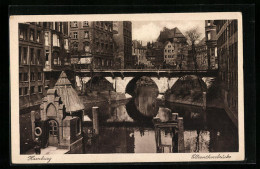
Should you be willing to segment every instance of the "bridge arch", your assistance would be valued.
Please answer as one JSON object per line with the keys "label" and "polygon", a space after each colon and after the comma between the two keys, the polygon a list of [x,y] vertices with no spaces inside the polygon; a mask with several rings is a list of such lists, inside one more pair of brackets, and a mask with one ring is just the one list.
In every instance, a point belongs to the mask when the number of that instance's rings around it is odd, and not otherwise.
{"label": "bridge arch", "polygon": [[158,91],[159,91],[159,88],[157,84],[151,77],[143,76],[137,76],[135,77],[127,83],[125,90],[125,93],[127,93],[131,95],[132,96],[136,95],[135,94],[135,90],[137,85],[138,80],[142,79],[143,80],[147,80],[150,84],[155,86]]}

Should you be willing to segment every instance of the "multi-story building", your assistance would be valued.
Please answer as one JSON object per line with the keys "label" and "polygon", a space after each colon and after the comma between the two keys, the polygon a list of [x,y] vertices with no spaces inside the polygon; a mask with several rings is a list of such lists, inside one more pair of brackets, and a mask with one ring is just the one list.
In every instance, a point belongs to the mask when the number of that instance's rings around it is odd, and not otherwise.
{"label": "multi-story building", "polygon": [[196,57],[196,62],[198,67],[197,67],[199,70],[208,69],[208,60],[207,55],[208,57],[207,52],[207,46],[205,42],[205,38],[206,40],[205,36],[199,43],[195,45]]}
{"label": "multi-story building", "polygon": [[176,66],[176,60],[177,56],[176,51],[174,47],[174,43],[173,45],[170,41],[166,41],[164,45],[164,62],[167,64],[174,66]]}
{"label": "multi-story building", "polygon": [[173,66],[173,68],[176,68],[183,69],[187,67],[186,59],[188,55],[187,45],[187,39],[177,27],[176,27],[172,29],[165,28],[161,31],[159,36],[157,39],[157,41],[163,43],[164,45],[164,58],[165,64]]}
{"label": "multi-story building", "polygon": [[205,33],[206,37],[205,41],[207,48],[208,68],[211,69],[216,69],[218,68],[217,51],[217,47],[216,30],[216,25],[214,25],[214,21],[212,20],[206,20],[205,23]]}
{"label": "multi-story building", "polygon": [[213,23],[216,25],[217,51],[219,71],[219,76],[218,78],[220,82],[221,97],[223,98],[224,102],[224,107],[231,119],[235,123],[236,127],[238,123],[238,24],[237,20],[215,20]]}
{"label": "multi-story building", "polygon": [[136,58],[132,57],[132,22],[130,21],[114,21],[113,24],[113,28],[116,33],[113,35],[115,44],[115,58],[117,67],[122,69],[125,68],[134,68],[135,63],[135,59]]}
{"label": "multi-story building", "polygon": [[43,43],[44,45],[43,27],[42,23],[36,22],[28,22],[24,23],[19,23],[19,102],[20,112],[29,112],[39,105],[45,93],[45,81],[43,72],[44,62],[44,52]]}
{"label": "multi-story building", "polygon": [[151,66],[151,62],[147,60],[146,55],[147,48],[144,46],[142,46],[142,42],[140,40],[140,42],[136,40],[133,40],[132,45],[132,56],[137,58],[136,59],[135,65],[142,65],[146,67],[147,67]]}
{"label": "multi-story building", "polygon": [[148,42],[147,45],[147,50],[146,54],[147,60],[151,62],[153,66],[153,67],[158,68],[163,68],[164,54],[164,47],[163,43],[159,42],[151,42],[153,43]]}
{"label": "multi-story building", "polygon": [[109,21],[76,21],[70,22],[70,26],[71,48],[71,52],[72,58],[71,63],[78,69],[109,69],[113,67],[114,63],[114,58],[113,53],[114,49],[113,44],[113,22]]}
{"label": "multi-story building", "polygon": [[43,22],[44,40],[44,50],[43,52],[45,57],[44,58],[45,63],[44,66],[45,77],[46,77],[45,85],[49,87],[50,88],[54,87],[55,84],[60,75],[61,71],[66,71],[67,75],[70,80],[74,85],[74,79],[70,61],[70,42],[69,33],[68,22]]}
{"label": "multi-story building", "polygon": [[[24,23],[19,23],[19,98],[20,120],[20,152],[23,153],[32,147],[34,131],[32,125],[30,115],[31,111],[39,112],[42,99],[46,94],[46,88],[52,88],[58,79],[61,70],[70,70],[69,39],[67,35],[68,30],[67,23],[57,22],[28,22]],[[72,73],[71,74],[70,78],[73,78]]]}

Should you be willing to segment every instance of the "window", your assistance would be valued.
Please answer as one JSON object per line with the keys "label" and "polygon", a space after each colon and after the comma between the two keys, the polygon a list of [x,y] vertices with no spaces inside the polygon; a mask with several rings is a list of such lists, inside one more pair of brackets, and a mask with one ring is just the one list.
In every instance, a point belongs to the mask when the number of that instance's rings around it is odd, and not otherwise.
{"label": "window", "polygon": [[53,46],[55,46],[59,47],[59,38],[57,34],[53,34]]}
{"label": "window", "polygon": [[46,63],[48,63],[49,57],[49,50],[46,50],[45,53],[45,59]]}
{"label": "window", "polygon": [[31,86],[30,89],[30,94],[35,94],[35,89],[34,91],[35,87],[33,86]]}
{"label": "window", "polygon": [[78,43],[74,43],[73,48],[75,51],[78,51]]}
{"label": "window", "polygon": [[21,55],[22,51],[21,52],[22,48],[23,47],[19,46],[19,65],[21,65],[21,61],[22,57],[21,59],[22,55],[22,53]]}
{"label": "window", "polygon": [[24,73],[23,80],[24,81],[28,81],[28,73]]}
{"label": "window", "polygon": [[84,21],[83,23],[83,27],[85,27],[89,26],[89,25],[88,21]]}
{"label": "window", "polygon": [[73,32],[73,39],[78,39],[78,33],[77,32]]}
{"label": "window", "polygon": [[41,81],[42,79],[42,73],[40,72],[38,72],[38,81]]}
{"label": "window", "polygon": [[90,52],[90,48],[89,43],[85,43],[85,44],[84,48],[85,52]]}
{"label": "window", "polygon": [[30,60],[31,64],[35,64],[35,58],[34,49],[32,47],[30,50]]}
{"label": "window", "polygon": [[166,48],[165,51],[166,52],[167,52]]}
{"label": "window", "polygon": [[33,81],[35,81],[35,77],[33,72],[31,72],[30,80]]}
{"label": "window", "polygon": [[72,27],[78,27],[77,22],[75,21],[73,22],[72,23]]}
{"label": "window", "polygon": [[69,44],[68,39],[64,39],[64,47],[67,51],[69,48]]}
{"label": "window", "polygon": [[172,50],[168,50],[168,53],[172,52],[170,51]]}
{"label": "window", "polygon": [[37,42],[40,42],[40,31],[37,31]]}
{"label": "window", "polygon": [[210,26],[210,20],[207,21],[207,26]]}
{"label": "window", "polygon": [[50,74],[49,73],[45,73],[45,80],[50,80]]}
{"label": "window", "polygon": [[171,45],[168,45],[168,48],[171,48]]}
{"label": "window", "polygon": [[210,32],[207,32],[208,40],[211,40],[211,36]]}
{"label": "window", "polygon": [[38,86],[38,93],[42,93],[43,86],[42,88],[42,86]]}
{"label": "window", "polygon": [[79,118],[77,118],[76,123],[76,133],[79,134],[81,133],[81,119]]}
{"label": "window", "polygon": [[23,94],[22,90],[23,91],[22,89],[24,88],[19,88],[19,96],[22,96]]}
{"label": "window", "polygon": [[20,39],[24,39],[24,29],[20,29],[19,39],[20,37]]}
{"label": "window", "polygon": [[40,64],[41,62],[41,50],[39,48],[37,51],[37,64]]}
{"label": "window", "polygon": [[33,41],[34,39],[34,30],[32,28],[30,31],[30,40]]}
{"label": "window", "polygon": [[45,41],[45,46],[49,46],[49,33],[47,32],[45,32],[45,37],[44,35]]}
{"label": "window", "polygon": [[84,38],[88,39],[89,37],[89,31],[85,31],[84,34]]}
{"label": "window", "polygon": [[22,74],[23,76],[23,73],[19,73],[19,80],[20,82],[23,81]]}
{"label": "window", "polygon": [[24,95],[28,95],[28,87],[25,87],[24,90]]}

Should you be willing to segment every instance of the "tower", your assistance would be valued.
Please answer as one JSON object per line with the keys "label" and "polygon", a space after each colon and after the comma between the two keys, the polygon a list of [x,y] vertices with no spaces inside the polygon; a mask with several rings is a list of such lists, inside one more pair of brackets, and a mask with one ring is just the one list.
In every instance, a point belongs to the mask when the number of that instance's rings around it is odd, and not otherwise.
{"label": "tower", "polygon": [[217,46],[216,31],[216,25],[214,25],[214,21],[212,20],[205,20],[205,31],[206,41],[207,51],[208,69],[216,69],[217,67],[217,49],[216,44]]}

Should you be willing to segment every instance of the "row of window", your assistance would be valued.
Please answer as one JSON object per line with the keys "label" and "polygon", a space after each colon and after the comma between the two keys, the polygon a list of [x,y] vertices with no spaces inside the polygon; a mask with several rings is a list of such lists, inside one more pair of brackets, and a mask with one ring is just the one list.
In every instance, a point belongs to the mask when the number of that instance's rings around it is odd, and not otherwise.
{"label": "row of window", "polygon": [[174,55],[166,55],[163,57],[168,58],[174,58]]}
{"label": "row of window", "polygon": [[[28,81],[28,78],[29,74],[27,73],[19,73],[19,80],[20,82],[27,81]],[[30,77],[30,81],[35,81],[36,73],[32,72],[31,71]],[[37,80],[40,81],[42,80],[42,72],[38,72],[37,75]]]}
{"label": "row of window", "polygon": [[[34,50],[36,49],[32,48],[24,47],[19,46],[19,65],[24,64],[22,65],[33,64],[31,65],[41,64],[41,49]],[[29,54],[28,52],[29,49]]]}
{"label": "row of window", "polygon": [[36,94],[36,92],[41,93],[43,92],[43,86],[37,86],[39,87],[35,86],[31,86],[30,89],[30,94],[29,91],[29,87],[20,87],[19,90],[19,96],[25,96],[31,94],[29,95]]}
{"label": "row of window", "polygon": [[169,53],[173,53],[175,51],[173,50],[169,50],[165,49],[164,52]]}
{"label": "row of window", "polygon": [[[96,27],[103,29],[103,30],[112,32],[112,27],[111,25],[106,23],[107,22],[99,21],[94,22],[96,23]],[[78,28],[79,26],[78,24],[80,23],[76,21],[72,21],[74,22],[70,22],[70,27],[73,28]],[[87,27],[89,26],[89,22],[87,21],[83,21],[82,24],[83,27]]]}
{"label": "row of window", "polygon": [[[41,41],[41,31],[36,31],[35,33],[35,29],[29,29],[29,34],[28,33],[28,29],[24,28],[20,28],[19,31],[19,39],[23,40],[27,40],[34,41],[40,43]],[[27,36],[29,35],[29,37]]]}

